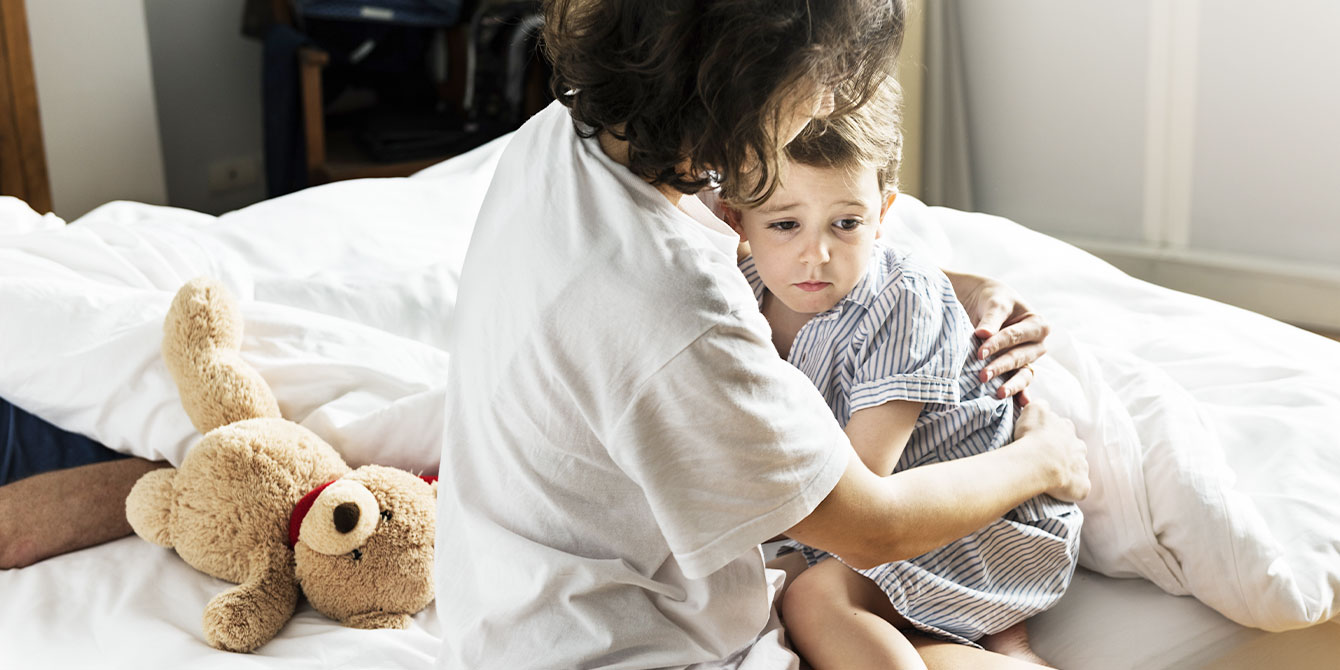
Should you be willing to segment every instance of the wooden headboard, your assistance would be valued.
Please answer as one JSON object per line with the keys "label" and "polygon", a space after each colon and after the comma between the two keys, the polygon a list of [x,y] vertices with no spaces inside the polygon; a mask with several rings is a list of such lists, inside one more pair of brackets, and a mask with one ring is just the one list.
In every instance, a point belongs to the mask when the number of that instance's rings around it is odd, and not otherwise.
{"label": "wooden headboard", "polygon": [[51,212],[52,204],[26,16],[25,0],[0,0],[0,194],[16,196],[25,201],[39,213]]}

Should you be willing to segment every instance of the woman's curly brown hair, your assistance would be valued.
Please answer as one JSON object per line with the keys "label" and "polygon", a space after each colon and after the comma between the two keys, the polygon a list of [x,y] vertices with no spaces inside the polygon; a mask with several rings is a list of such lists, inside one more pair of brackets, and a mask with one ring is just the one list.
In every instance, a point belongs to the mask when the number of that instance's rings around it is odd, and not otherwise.
{"label": "woman's curly brown hair", "polygon": [[889,77],[877,87],[866,104],[849,114],[812,123],[806,131],[786,146],[785,153],[790,160],[800,164],[818,168],[859,169],[874,169],[882,197],[897,191],[898,182],[897,177],[902,154],[902,103],[901,88],[895,78]]}
{"label": "woman's curly brown hair", "polygon": [[775,139],[788,111],[782,102],[821,86],[833,91],[836,107],[830,116],[841,117],[862,105],[891,71],[902,40],[906,12],[903,0],[546,0],[543,44],[554,70],[552,84],[555,97],[568,107],[580,134],[588,138],[605,131],[629,143],[629,169],[644,179],[691,195],[718,181],[724,198],[745,206],[762,202],[775,190],[781,151]]}

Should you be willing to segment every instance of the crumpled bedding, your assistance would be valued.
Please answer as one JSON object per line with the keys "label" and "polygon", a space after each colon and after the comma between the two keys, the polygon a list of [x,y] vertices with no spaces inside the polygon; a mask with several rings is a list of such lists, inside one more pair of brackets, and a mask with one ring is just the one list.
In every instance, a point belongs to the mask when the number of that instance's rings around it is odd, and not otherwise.
{"label": "crumpled bedding", "polygon": [[[443,389],[451,346],[448,325],[471,227],[505,138],[409,178],[345,182],[314,188],[217,217],[170,208],[123,202],[106,204],[67,226],[54,216],[38,216],[14,198],[0,201],[0,396],[66,429],[82,432],[124,453],[179,463],[196,437],[158,353],[162,319],[177,287],[198,274],[219,278],[240,298],[246,322],[243,354],[272,384],[284,414],[328,439],[353,466],[371,462],[435,473],[441,452]],[[884,238],[931,255],[941,266],[1000,278],[1020,290],[1056,327],[1033,394],[1072,418],[1090,450],[1095,492],[1082,505],[1086,514],[1081,565],[1109,576],[1144,577],[1169,593],[1193,595],[1239,624],[1271,630],[1296,628],[1335,617],[1340,589],[1340,449],[1334,424],[1340,413],[1340,344],[1248,312],[1137,281],[1074,247],[999,218],[932,207],[905,196],[897,200]],[[167,615],[156,608],[199,612],[213,589],[183,571],[163,571],[194,595],[184,604],[121,602],[140,620]],[[0,580],[24,584],[24,570]]]}
{"label": "crumpled bedding", "polygon": [[1072,419],[1089,447],[1094,491],[1081,505],[1086,514],[1080,564],[1108,576],[1147,578],[1168,593],[1194,596],[1239,624],[1274,631],[1290,630],[1334,618],[1340,601],[1340,436],[1335,424],[1340,415],[1340,343],[1247,311],[1136,280],[1081,250],[998,217],[927,207],[914,201],[899,210],[905,243],[937,258],[942,266],[999,278],[1017,289],[1057,328],[1039,365],[1035,394]]}
{"label": "crumpled bedding", "polygon": [[244,354],[273,387],[284,413],[338,446],[352,466],[372,462],[434,473],[440,456],[442,391],[447,369],[447,326],[472,225],[502,144],[495,143],[406,179],[361,180],[317,187],[216,217],[180,209],[125,202],[104,204],[68,226],[52,215],[40,217],[14,198],[0,198],[0,315],[0,397],[66,429],[86,434],[121,452],[178,464],[199,436],[186,418],[159,352],[163,316],[178,287],[195,276],[208,275],[221,280],[242,302],[245,321]]}

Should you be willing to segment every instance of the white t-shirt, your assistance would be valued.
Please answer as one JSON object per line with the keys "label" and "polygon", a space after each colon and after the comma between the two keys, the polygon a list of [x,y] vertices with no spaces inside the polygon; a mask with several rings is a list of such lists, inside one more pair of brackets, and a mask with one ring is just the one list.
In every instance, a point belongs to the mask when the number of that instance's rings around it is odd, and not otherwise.
{"label": "white t-shirt", "polygon": [[752,292],[735,263],[736,236],[695,198],[684,197],[679,208],[601,151],[597,140],[578,137],[566,108],[554,103],[517,132],[502,156],[478,217],[463,272],[454,320],[437,536],[437,605],[444,627],[439,667],[461,670],[540,668],[677,668],[689,666],[783,668],[795,663],[774,632],[760,638],[771,614],[770,588],[758,545],[805,518],[839,481],[851,453],[848,441],[808,378],[777,356]]}

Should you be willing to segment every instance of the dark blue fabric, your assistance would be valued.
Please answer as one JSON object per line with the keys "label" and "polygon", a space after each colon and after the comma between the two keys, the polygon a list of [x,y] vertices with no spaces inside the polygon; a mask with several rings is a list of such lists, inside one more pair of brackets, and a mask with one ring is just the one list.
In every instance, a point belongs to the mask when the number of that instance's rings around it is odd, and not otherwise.
{"label": "dark blue fabric", "polygon": [[307,36],[287,26],[275,24],[264,39],[262,83],[264,152],[267,184],[267,197],[274,198],[306,187],[308,180],[298,57],[298,49],[309,41]]}
{"label": "dark blue fabric", "polygon": [[341,20],[364,21],[381,21],[411,25],[447,27],[453,25],[458,21],[462,2],[458,0],[298,0],[296,10],[299,16]]}
{"label": "dark blue fabric", "polygon": [[62,430],[0,398],[0,485],[47,471],[118,459],[124,456],[87,437]]}

